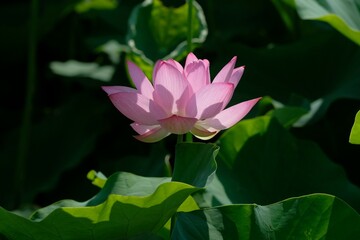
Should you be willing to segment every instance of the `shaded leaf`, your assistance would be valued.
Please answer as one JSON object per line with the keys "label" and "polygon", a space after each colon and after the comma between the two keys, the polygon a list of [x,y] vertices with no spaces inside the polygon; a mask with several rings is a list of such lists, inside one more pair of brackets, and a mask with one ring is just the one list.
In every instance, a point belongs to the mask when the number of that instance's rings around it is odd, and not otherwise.
{"label": "shaded leaf", "polygon": [[360,82],[358,77],[360,73],[360,69],[358,66],[360,62],[360,51],[359,47],[336,32],[328,28],[324,29],[316,25],[309,30],[310,34],[305,34],[301,39],[287,44],[276,44],[270,45],[266,48],[253,48],[243,45],[234,43],[232,44],[226,43],[208,46],[207,51],[214,52],[213,49],[220,48],[215,52],[222,57],[214,58],[211,62],[211,69],[220,69],[223,64],[234,55],[238,55],[238,65],[246,64],[246,71],[239,85],[235,91],[232,101],[236,102],[260,96],[270,96],[286,105],[289,98],[294,94],[302,96],[310,102],[312,111],[305,124],[312,124],[322,118],[328,109],[336,100],[343,99],[360,99]]}
{"label": "shaded leaf", "polygon": [[279,108],[269,112],[268,115],[275,117],[284,127],[290,127],[294,124],[298,122],[298,121],[302,116],[308,112],[306,109],[299,107],[283,107]]}
{"label": "shaded leaf", "polygon": [[272,2],[277,9],[284,23],[288,29],[288,30],[294,34],[297,29],[296,24],[297,17],[298,19],[297,13],[295,9],[295,1],[293,0],[272,0]]}
{"label": "shaded leaf", "polygon": [[356,0],[347,0],[339,1],[327,0],[323,1],[317,0],[296,0],[296,7],[299,14],[302,19],[309,20],[315,20],[322,21],[326,22],[336,29],[344,35],[359,45],[360,45],[360,1]]}
{"label": "shaded leaf", "polygon": [[[167,172],[167,167],[165,163],[168,159],[171,156],[165,146],[165,141],[161,141],[150,145],[143,146],[142,143],[135,142],[136,145],[131,146],[129,154],[125,155],[121,153],[116,152],[116,156],[111,159],[104,159],[100,163],[100,168],[105,174],[109,175],[113,173],[114,169],[121,171],[130,172],[138,175],[151,177],[155,177],[170,176]],[[146,152],[142,154],[140,151],[133,151],[132,149],[139,147]],[[129,145],[124,140],[120,139],[120,140],[124,141],[119,144],[126,144],[127,148]],[[132,132],[129,130],[129,137]],[[148,152],[146,148],[146,147],[149,147]],[[117,152],[117,145],[116,150]]]}
{"label": "shaded leaf", "polygon": [[[59,177],[64,171],[72,168],[77,165],[87,156],[92,152],[98,136],[105,131],[108,122],[104,117],[103,113],[108,109],[108,105],[104,105],[95,100],[93,96],[86,94],[75,95],[61,106],[48,113],[48,115],[40,122],[33,125],[30,140],[30,149],[25,168],[24,176],[25,180],[19,203],[26,202],[31,202],[37,193],[51,189],[57,182]],[[0,204],[4,207],[9,208],[13,208],[17,201],[14,191],[18,191],[18,189],[13,189],[13,184],[16,161],[15,162],[18,143],[17,132],[13,132],[6,138],[6,143],[0,149],[0,167],[3,172],[0,177]]]}
{"label": "shaded leaf", "polygon": [[[129,20],[129,31],[127,37],[130,48],[133,55],[140,57],[138,60],[147,64],[153,65],[156,60],[172,58],[176,60],[181,60],[187,53],[187,23],[188,3],[176,8],[164,6],[160,0],[148,0],[137,6],[133,11]],[[204,42],[207,35],[207,26],[202,8],[201,6],[194,1],[193,18],[193,46]]]}
{"label": "shaded leaf", "polygon": [[[317,145],[309,141],[296,139],[274,119],[267,117],[260,117],[249,120],[244,120],[231,129],[226,131],[220,138],[218,142],[220,149],[218,157],[218,168],[217,175],[232,203],[249,203],[268,204],[285,198],[307,194],[321,192],[335,195],[343,199],[356,209],[360,209],[360,189],[349,181],[342,167],[332,162]],[[217,198],[214,194],[210,197]]]}
{"label": "shaded leaf", "polygon": [[219,149],[216,145],[212,144],[196,143],[179,143],[176,147],[174,172],[173,175],[172,180],[186,183],[197,187],[202,188],[208,185],[212,180],[214,176],[215,172],[217,168],[215,158],[217,154]]}
{"label": "shaded leaf", "polygon": [[360,217],[354,210],[341,200],[333,196],[324,194],[315,194],[284,200],[280,202],[265,206],[255,204],[241,205],[231,205],[213,208],[209,208],[186,213],[178,213],[177,222],[173,234],[173,239],[252,239],[256,240],[261,239],[325,239],[346,239],[348,240],[360,238]]}

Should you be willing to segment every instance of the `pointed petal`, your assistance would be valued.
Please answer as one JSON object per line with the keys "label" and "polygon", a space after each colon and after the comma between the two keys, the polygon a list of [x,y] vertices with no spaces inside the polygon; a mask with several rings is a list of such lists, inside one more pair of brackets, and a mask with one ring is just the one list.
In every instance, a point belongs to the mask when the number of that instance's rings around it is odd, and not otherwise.
{"label": "pointed petal", "polygon": [[193,127],[197,120],[198,119],[192,118],[188,118],[174,115],[170,117],[165,119],[159,120],[160,125],[169,132],[177,134],[184,134],[190,131]]}
{"label": "pointed petal", "polygon": [[226,105],[230,100],[234,89],[234,85],[230,83],[212,83],[214,84],[207,85],[201,89],[196,93],[192,96],[188,102],[186,109],[186,116],[195,118],[200,119],[204,119],[213,117],[217,114],[223,110]]}
{"label": "pointed petal", "polygon": [[132,92],[136,93],[138,91],[135,89],[123,86],[102,86],[101,88],[109,95],[116,93],[123,92]]}
{"label": "pointed petal", "polygon": [[164,61],[160,63],[154,79],[155,87],[154,95],[154,99],[158,104],[162,106],[165,111],[170,114],[180,114],[184,111],[185,105],[188,100],[189,96],[189,88],[188,84],[183,75],[179,70],[172,65]]}
{"label": "pointed petal", "polygon": [[152,129],[144,134],[140,135],[134,136],[137,140],[148,143],[153,143],[161,140],[166,137],[170,135],[171,133],[160,127]]}
{"label": "pointed petal", "polygon": [[219,131],[216,131],[212,132],[205,130],[207,129],[202,128],[196,124],[195,125],[191,131],[192,134],[196,137],[202,140],[208,140],[215,136]]}
{"label": "pointed petal", "polygon": [[169,60],[164,61],[171,65],[175,67],[177,69],[182,73],[183,73],[183,69],[184,70],[180,63],[172,59],[167,59]]}
{"label": "pointed petal", "polygon": [[147,125],[153,125],[158,124],[157,119],[163,118],[167,116],[165,112],[153,101],[140,94],[132,92],[119,92],[121,93],[116,93],[109,95],[110,99],[116,108],[123,114],[128,118],[136,122]]}
{"label": "pointed petal", "polygon": [[128,70],[131,78],[135,85],[138,90],[139,93],[145,96],[150,99],[154,98],[153,97],[153,93],[154,89],[151,83],[139,67],[132,62],[131,61],[127,61]]}
{"label": "pointed petal", "polygon": [[241,66],[243,67],[239,67],[234,69],[230,78],[229,82],[234,84],[234,88],[235,86],[235,89],[238,84],[244,72],[245,68],[245,66]]}
{"label": "pointed petal", "polygon": [[185,69],[187,65],[195,61],[198,61],[199,60],[191,51],[187,56],[185,64]]}
{"label": "pointed petal", "polygon": [[129,125],[134,129],[132,130],[134,130],[140,135],[142,135],[150,131],[160,127],[160,125],[148,125],[140,124],[135,122]]}
{"label": "pointed petal", "polygon": [[255,99],[249,100],[238,104],[224,110],[212,118],[204,120],[204,123],[208,126],[215,129],[220,130],[226,129],[231,127],[241,120],[242,118],[246,116],[246,115],[261,98],[257,98]]}
{"label": "pointed petal", "polygon": [[228,82],[232,74],[236,61],[237,58],[235,57],[233,57],[220,71],[216,76],[213,81],[213,83],[224,82]]}
{"label": "pointed petal", "polygon": [[200,60],[199,61],[195,61],[186,65],[185,71],[185,75],[188,81],[192,88],[192,92],[196,92],[205,86],[209,84],[210,84],[210,75],[208,66],[204,61]]}

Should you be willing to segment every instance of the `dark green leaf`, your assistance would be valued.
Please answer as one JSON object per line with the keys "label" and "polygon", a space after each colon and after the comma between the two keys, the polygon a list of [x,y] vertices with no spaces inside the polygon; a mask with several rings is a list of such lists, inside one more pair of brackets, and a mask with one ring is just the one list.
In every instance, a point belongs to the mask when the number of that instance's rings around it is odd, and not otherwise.
{"label": "dark green leaf", "polygon": [[268,204],[285,198],[307,194],[321,192],[332,194],[343,199],[356,209],[360,209],[360,189],[351,183],[347,178],[343,168],[331,161],[316,144],[312,142],[296,139],[274,119],[267,117],[260,117],[249,120],[244,120],[231,129],[225,132],[220,138],[218,143],[220,147],[218,158],[218,169],[217,174],[230,200],[234,203],[251,203]]}
{"label": "dark green leaf", "polygon": [[[176,60],[180,60],[187,54],[187,23],[188,5],[187,3],[177,8],[169,7],[164,6],[160,0],[155,0],[151,1],[146,1],[134,9],[129,21],[128,43],[132,52],[132,54],[138,56],[143,63],[153,65],[156,60],[172,58]],[[199,4],[194,1],[193,22],[193,41],[194,45],[204,42],[207,35],[207,27],[203,11]]]}
{"label": "dark green leaf", "polygon": [[306,109],[299,107],[283,107],[276,109],[268,113],[268,115],[275,117],[284,127],[290,127],[298,121],[302,116],[308,112]]}
{"label": "dark green leaf", "polygon": [[25,167],[24,176],[25,180],[20,199],[16,199],[15,192],[19,189],[13,189],[13,185],[16,162],[16,157],[18,142],[16,133],[12,133],[7,139],[7,144],[4,144],[0,150],[0,168],[4,171],[0,178],[0,185],[1,205],[7,208],[13,208],[16,201],[23,202],[31,202],[37,193],[48,190],[56,184],[60,175],[65,171],[79,164],[89,153],[93,151],[97,138],[105,129],[107,121],[103,114],[107,107],[101,104],[90,95],[86,94],[79,94],[70,99],[62,106],[49,113],[47,117],[42,121],[34,125],[31,132],[30,145],[30,149]]}
{"label": "dark green leaf", "polygon": [[340,32],[353,41],[360,45],[360,1],[356,0],[337,1],[327,0],[324,1],[320,0],[296,0],[296,7],[299,14],[302,19],[323,21],[328,23]]}
{"label": "dark green leaf", "polygon": [[340,239],[349,240],[360,238],[360,217],[354,210],[341,200],[333,196],[324,194],[315,194],[296,198],[292,198],[270,205],[264,206],[253,204],[245,205],[231,205],[214,208],[209,208],[186,213],[178,213],[177,222],[173,234],[173,239],[215,239],[245,239],[249,240],[270,239],[331,239],[336,240]]}
{"label": "dark green leaf", "polygon": [[[323,117],[331,104],[340,99],[360,99],[360,82],[358,77],[360,73],[359,62],[360,64],[360,52],[359,47],[331,29],[316,28],[314,27],[309,34],[304,35],[301,39],[287,44],[276,44],[270,45],[266,48],[253,48],[239,44],[231,44],[227,43],[212,45],[206,50],[212,52],[214,48],[220,48],[215,52],[222,57],[211,59],[211,70],[219,69],[234,55],[238,55],[238,65],[246,64],[246,70],[242,79],[235,92],[233,97],[234,103],[243,100],[249,99],[260,96],[270,96],[274,99],[286,105],[288,100],[294,94],[302,96],[310,102],[313,113],[307,122],[308,124],[313,123]],[[215,76],[215,71],[212,76]]]}
{"label": "dark green leaf", "polygon": [[181,143],[176,145],[175,163],[173,176],[172,180],[186,183],[197,187],[202,188],[208,185],[212,180],[214,176],[217,166],[216,165],[215,158],[218,152],[219,148],[215,145],[211,144],[197,143]]}

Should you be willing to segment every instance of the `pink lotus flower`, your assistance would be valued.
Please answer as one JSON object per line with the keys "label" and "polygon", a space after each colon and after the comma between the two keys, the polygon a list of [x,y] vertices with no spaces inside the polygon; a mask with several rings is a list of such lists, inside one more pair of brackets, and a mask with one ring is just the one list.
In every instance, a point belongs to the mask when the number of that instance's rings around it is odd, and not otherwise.
{"label": "pink lotus flower", "polygon": [[199,59],[191,52],[187,57],[184,69],[176,60],[161,60],[156,63],[153,73],[153,85],[141,70],[133,62],[127,62],[129,73],[135,85],[136,89],[123,86],[106,86],[102,88],[108,95],[115,107],[128,118],[135,122],[130,125],[138,134],[135,138],[144,142],[156,142],[166,137],[171,134],[183,134],[190,132],[198,138],[205,140],[212,138],[221,130],[229,128],[242,119],[251,109],[256,104],[260,98],[245,101],[225,109],[233,94],[234,90],[243,74],[244,67],[235,68],[236,57],[232,58],[228,64],[224,66],[212,82],[210,82],[209,61],[205,59]]}

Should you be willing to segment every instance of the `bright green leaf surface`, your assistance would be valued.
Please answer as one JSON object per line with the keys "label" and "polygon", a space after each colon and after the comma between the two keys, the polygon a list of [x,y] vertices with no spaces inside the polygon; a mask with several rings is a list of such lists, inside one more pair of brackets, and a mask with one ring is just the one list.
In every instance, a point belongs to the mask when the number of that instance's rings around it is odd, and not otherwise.
{"label": "bright green leaf surface", "polygon": [[354,210],[341,200],[333,196],[324,194],[315,194],[288,199],[271,205],[263,206],[254,204],[244,205],[231,205],[200,210],[187,213],[179,213],[174,231],[174,239],[186,239],[190,240],[207,239],[235,239],[248,240],[271,239],[331,239],[336,240],[340,239],[349,240],[360,238],[360,216]]}
{"label": "bright green leaf surface", "polygon": [[[118,239],[137,238],[141,239],[150,237],[154,237],[155,232],[161,229],[179,207],[197,188],[183,183],[175,182],[167,182],[169,178],[147,178],[138,176],[128,173],[118,173],[109,177],[103,189],[93,198],[86,202],[78,202],[70,200],[64,200],[39,210],[33,214],[30,220],[15,215],[1,208],[0,211],[0,232],[5,236],[11,239],[35,239],[39,240],[46,239]],[[189,206],[195,206],[190,202],[183,209],[190,209]]]}
{"label": "bright green leaf surface", "polygon": [[323,21],[328,23],[340,32],[353,41],[360,45],[360,1],[356,0],[344,0],[340,1],[334,0],[327,0],[323,1],[317,0],[296,0],[296,4],[297,10],[299,14],[302,19],[311,20],[316,20]]}
{"label": "bright green leaf surface", "polygon": [[175,163],[173,176],[172,180],[186,183],[197,187],[202,188],[208,185],[212,180],[214,176],[217,166],[216,165],[215,158],[217,154],[219,149],[216,145],[212,144],[194,143],[181,143],[176,145]]}
{"label": "bright green leaf surface", "polygon": [[95,170],[91,170],[87,175],[87,178],[92,181],[92,184],[101,188],[105,185],[107,179],[105,175],[104,175],[100,172],[96,172]]}
{"label": "bright green leaf surface", "polygon": [[350,143],[356,144],[360,144],[360,111],[358,111],[358,113],[356,115],[354,124],[351,130],[350,137]]}
{"label": "bright green leaf surface", "polygon": [[82,1],[76,4],[75,9],[78,13],[83,13],[92,9],[100,10],[113,9],[117,7],[117,1],[115,0],[82,0]]}

